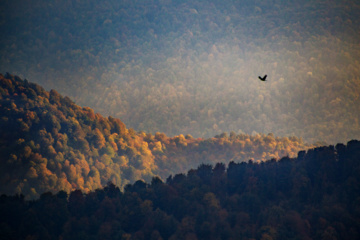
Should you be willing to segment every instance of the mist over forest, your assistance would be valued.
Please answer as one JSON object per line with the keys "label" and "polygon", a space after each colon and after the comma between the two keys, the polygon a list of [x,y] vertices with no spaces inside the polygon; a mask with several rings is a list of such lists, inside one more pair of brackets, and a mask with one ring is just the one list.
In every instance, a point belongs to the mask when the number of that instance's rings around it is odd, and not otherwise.
{"label": "mist over forest", "polygon": [[0,194],[21,194],[30,199],[38,198],[44,192],[70,191],[77,190],[87,192],[100,188],[110,182],[121,188],[138,180],[150,181],[155,176],[165,179],[180,172],[185,172],[202,164],[214,164],[220,162],[227,164],[232,161],[241,162],[247,162],[251,159],[255,162],[261,162],[271,159],[279,159],[284,156],[295,157],[299,151],[311,149],[320,145],[306,144],[301,138],[293,137],[279,137],[272,134],[261,134],[251,135],[231,133],[224,133],[208,139],[194,138],[190,134],[170,137],[163,133],[157,132],[154,136],[150,133],[138,132],[127,128],[121,120],[111,117],[104,117],[88,107],[82,107],[75,104],[70,98],[61,96],[56,90],[46,91],[39,85],[9,74],[0,76]]}
{"label": "mist over forest", "polygon": [[[237,134],[273,133],[277,136],[298,136],[309,142],[324,141],[328,143],[345,142],[352,139],[360,139],[360,98],[360,26],[359,22],[360,4],[356,1],[319,0],[315,1],[241,1],[229,0],[189,1],[185,0],[133,1],[122,0],[88,1],[2,0],[0,4],[0,73],[9,72],[44,86],[46,90],[55,89],[63,95],[67,95],[80,106],[88,106],[105,116],[112,116],[120,119],[130,128],[151,133],[162,132],[169,136],[190,134],[195,137],[212,137],[220,133],[233,131]],[[268,73],[268,81],[260,82],[257,77]]]}

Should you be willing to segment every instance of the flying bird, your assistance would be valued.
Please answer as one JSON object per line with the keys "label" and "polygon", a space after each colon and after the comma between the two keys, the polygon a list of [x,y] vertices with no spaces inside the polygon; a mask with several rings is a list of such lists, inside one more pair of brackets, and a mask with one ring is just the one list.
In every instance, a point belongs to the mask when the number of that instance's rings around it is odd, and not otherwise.
{"label": "flying bird", "polygon": [[264,75],[264,77],[259,76],[259,79],[262,81],[266,81],[266,79],[267,75]]}

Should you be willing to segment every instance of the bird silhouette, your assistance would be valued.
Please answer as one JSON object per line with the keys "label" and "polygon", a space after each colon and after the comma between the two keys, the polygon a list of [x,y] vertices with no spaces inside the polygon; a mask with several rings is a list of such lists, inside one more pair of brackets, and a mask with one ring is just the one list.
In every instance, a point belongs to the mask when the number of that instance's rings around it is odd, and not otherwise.
{"label": "bird silhouette", "polygon": [[262,81],[266,81],[266,79],[267,75],[264,75],[264,77],[259,76],[259,79]]}

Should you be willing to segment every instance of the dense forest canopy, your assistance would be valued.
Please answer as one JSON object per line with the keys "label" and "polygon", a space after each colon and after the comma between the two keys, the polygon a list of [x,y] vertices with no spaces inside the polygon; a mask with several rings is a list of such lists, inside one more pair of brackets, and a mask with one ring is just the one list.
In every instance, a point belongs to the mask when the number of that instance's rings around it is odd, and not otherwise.
{"label": "dense forest canopy", "polygon": [[301,138],[293,137],[277,137],[272,134],[264,135],[251,135],[231,133],[223,133],[212,138],[204,139],[181,134],[170,138],[160,131],[155,134],[135,131],[127,128],[123,122],[110,116],[106,118],[87,107],[81,107],[77,105],[67,97],[62,97],[56,90],[46,91],[38,85],[9,74],[0,75],[0,193],[12,194],[21,193],[28,198],[36,198],[42,193],[48,191],[56,192],[62,190],[69,192],[75,189],[79,189],[85,192],[96,189],[110,182],[114,183],[121,188],[140,179],[150,181],[152,177],[159,176],[165,180],[169,175],[195,168],[203,163],[214,164],[220,161],[224,163],[248,161],[264,161],[272,158],[278,159],[284,156],[295,157],[298,151],[311,148],[316,145],[305,144]]}
{"label": "dense forest canopy", "polygon": [[[233,130],[236,134],[273,133],[277,136],[296,135],[309,142],[324,141],[329,143],[344,142],[354,138],[360,138],[360,77],[360,2],[348,0],[284,1],[278,0],[251,1],[243,0],[218,0],[200,1],[154,0],[138,1],[118,0],[90,1],[2,0],[0,4],[0,72],[11,72],[40,84],[48,90],[57,89],[60,93],[68,96],[81,106],[87,106],[104,115],[119,118],[129,127],[151,133],[162,132],[169,136],[189,133],[195,137],[210,137]],[[257,75],[268,74],[268,82],[258,82]]]}
{"label": "dense forest canopy", "polygon": [[56,194],[44,193],[36,201],[25,201],[22,195],[0,197],[0,238],[5,239],[126,239],[174,240],[179,239],[198,240],[257,239],[261,240],[282,239],[360,239],[360,160],[360,142],[354,140],[347,143],[300,152],[297,158],[284,157],[279,161],[270,161],[259,163],[235,163],[210,165],[204,164],[183,174],[178,174],[167,179],[166,183],[157,178],[153,178],[150,184],[140,181],[127,185],[123,191],[112,184],[86,194],[76,189],[69,194],[62,191]]}

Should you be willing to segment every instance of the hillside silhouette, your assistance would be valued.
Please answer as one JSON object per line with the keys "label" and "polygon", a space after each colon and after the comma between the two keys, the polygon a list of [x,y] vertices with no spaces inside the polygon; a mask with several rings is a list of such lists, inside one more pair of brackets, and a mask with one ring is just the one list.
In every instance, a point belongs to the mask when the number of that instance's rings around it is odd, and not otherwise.
{"label": "hillside silhouette", "polygon": [[[0,39],[0,72],[10,72],[39,84],[48,90],[55,89],[61,94],[69,97],[79,105],[89,107],[104,116],[112,116],[120,119],[130,128],[151,133],[162,132],[169,136],[191,133],[194,137],[209,138],[222,133],[233,131],[237,134],[272,133],[276,136],[298,136],[308,142],[324,141],[334,144],[360,138],[359,100],[360,50],[360,1],[345,0],[341,1],[328,0],[298,1],[264,0],[260,1],[210,0],[206,1],[194,0],[173,1],[163,0],[130,1],[126,0],[80,1],[71,0],[61,1],[34,0],[28,3],[21,0],[1,0],[0,5],[0,32],[4,35]],[[265,87],[253,79],[260,73],[266,73],[272,78]]]}
{"label": "hillside silhouette", "polygon": [[50,191],[55,193],[61,190],[68,192],[77,189],[87,192],[101,187],[111,182],[122,189],[127,184],[141,179],[149,182],[155,175],[165,179],[170,175],[180,172],[185,172],[202,164],[214,164],[218,162],[228,163],[232,161],[240,162],[249,160],[258,161],[264,161],[272,158],[278,159],[284,156],[295,157],[298,151],[311,148],[317,145],[306,144],[301,138],[293,137],[276,137],[272,134],[264,135],[259,134],[250,136],[245,134],[224,133],[208,139],[194,138],[190,135],[178,135],[170,138],[163,133],[152,134],[128,129],[122,121],[111,116],[106,117],[94,112],[91,108],[78,106],[69,97],[62,97],[56,90],[46,91],[38,85],[9,74],[0,75],[0,193],[11,194],[23,194],[28,198],[36,198],[44,192]]}
{"label": "hillside silhouette", "polygon": [[153,178],[150,184],[140,181],[127,185],[123,192],[113,184],[86,194],[78,190],[72,191],[69,195],[65,192],[43,194],[36,201],[25,201],[22,195],[0,197],[0,236],[6,239],[202,239],[331,239],[360,239],[360,174],[360,142],[354,140],[347,143],[334,146],[322,147],[300,152],[296,158],[285,157],[277,161],[238,163],[230,162],[227,167],[222,163],[218,163],[214,166],[205,164],[184,174],[177,174],[167,178],[166,183],[157,178]]}

